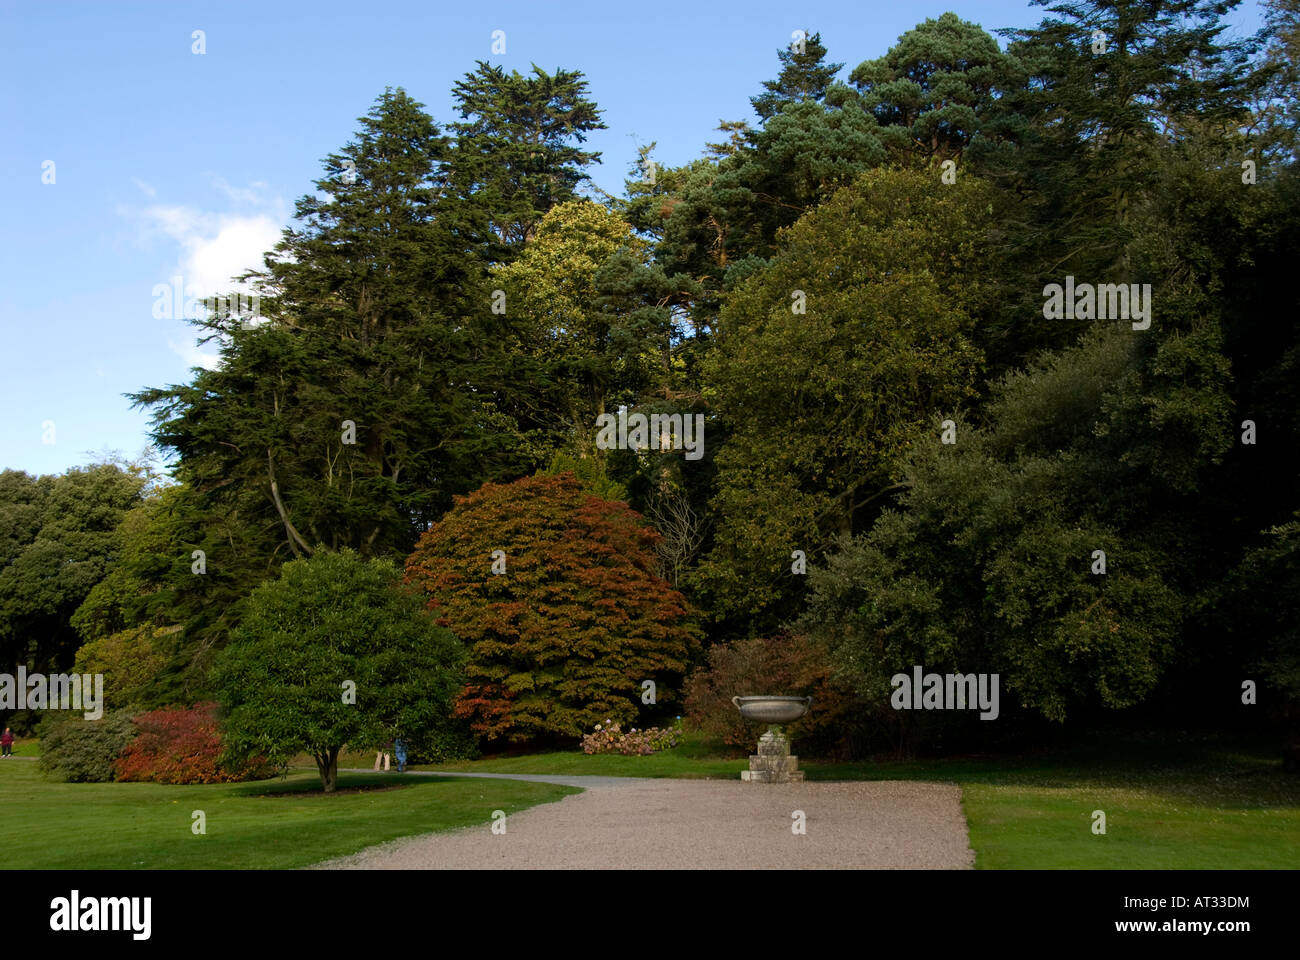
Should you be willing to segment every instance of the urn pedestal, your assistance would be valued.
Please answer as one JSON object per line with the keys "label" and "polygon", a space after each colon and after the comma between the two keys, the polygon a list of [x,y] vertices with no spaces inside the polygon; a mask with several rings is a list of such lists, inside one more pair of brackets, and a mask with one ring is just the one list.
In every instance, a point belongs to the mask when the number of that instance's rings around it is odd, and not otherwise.
{"label": "urn pedestal", "polygon": [[748,782],[773,783],[803,781],[805,772],[798,769],[798,756],[791,755],[789,742],[779,725],[797,719],[805,714],[811,703],[811,697],[732,697],[733,702],[745,718],[769,721],[768,731],[758,740],[757,753],[749,757],[749,769],[741,772],[741,780]]}
{"label": "urn pedestal", "polygon": [[741,772],[741,779],[748,782],[765,782],[769,783],[803,781],[805,772],[798,769],[797,756],[790,754],[789,742],[778,726],[773,725],[760,739],[758,745],[758,753],[749,757],[749,769]]}

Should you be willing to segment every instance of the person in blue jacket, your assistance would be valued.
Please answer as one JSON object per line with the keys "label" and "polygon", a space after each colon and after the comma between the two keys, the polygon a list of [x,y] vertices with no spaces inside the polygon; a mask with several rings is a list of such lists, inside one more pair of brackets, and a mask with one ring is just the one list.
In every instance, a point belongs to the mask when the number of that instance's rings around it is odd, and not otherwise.
{"label": "person in blue jacket", "polygon": [[394,756],[397,761],[399,773],[404,772],[407,759],[407,753],[406,744],[401,738],[397,738],[394,742]]}

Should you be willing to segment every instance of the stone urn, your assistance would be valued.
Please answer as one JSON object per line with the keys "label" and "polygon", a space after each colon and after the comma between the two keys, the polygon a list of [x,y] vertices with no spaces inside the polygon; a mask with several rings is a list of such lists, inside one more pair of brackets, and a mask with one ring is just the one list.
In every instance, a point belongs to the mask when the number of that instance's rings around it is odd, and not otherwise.
{"label": "stone urn", "polygon": [[758,740],[758,753],[749,757],[749,769],[741,772],[742,781],[767,783],[801,781],[805,773],[797,768],[797,757],[790,754],[789,742],[779,725],[794,721],[805,715],[811,705],[812,697],[774,696],[732,697],[733,703],[745,718],[769,723],[768,731]]}

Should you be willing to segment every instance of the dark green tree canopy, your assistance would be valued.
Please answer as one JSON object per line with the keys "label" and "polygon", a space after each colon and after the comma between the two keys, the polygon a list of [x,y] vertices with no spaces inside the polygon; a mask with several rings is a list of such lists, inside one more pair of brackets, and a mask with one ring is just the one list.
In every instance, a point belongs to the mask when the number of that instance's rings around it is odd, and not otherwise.
{"label": "dark green tree canopy", "polygon": [[453,167],[453,183],[461,197],[474,199],[476,207],[486,214],[492,260],[507,259],[532,237],[541,218],[551,207],[575,198],[577,188],[590,178],[584,168],[600,160],[600,153],[580,149],[588,131],[605,128],[596,104],[586,97],[587,84],[581,72],[559,69],[550,74],[534,64],[529,77],[478,61],[477,69],[456,83],[453,94],[461,120],[453,125],[456,137]]}
{"label": "dark green tree canopy", "polygon": [[722,309],[716,346],[705,367],[713,410],[729,433],[717,460],[719,475],[711,510],[717,526],[715,543],[695,582],[716,615],[742,621],[759,636],[792,612],[802,579],[790,575],[792,550],[802,550],[809,559],[820,555],[838,535],[866,523],[897,476],[903,457],[937,407],[952,407],[973,397],[981,356],[971,338],[990,291],[985,276],[994,253],[985,240],[990,211],[988,186],[972,176],[941,190],[925,172],[881,169],[864,174],[782,234],[783,250],[770,264],[740,284]]}
{"label": "dark green tree canopy", "polygon": [[22,664],[39,669],[70,667],[78,643],[71,617],[89,593],[112,569],[122,547],[117,525],[138,502],[149,478],[140,468],[100,464],[36,478],[20,471],[0,471],[0,663],[5,673]]}
{"label": "dark green tree canopy", "polygon": [[[983,431],[957,417],[957,443],[943,446],[935,435],[913,446],[898,507],[883,514],[867,536],[845,541],[825,566],[810,571],[809,629],[836,645],[843,663],[852,663],[864,694],[884,703],[890,675],[920,663],[938,672],[995,672],[1021,705],[1059,722],[1077,705],[1131,706],[1149,695],[1175,656],[1178,635],[1195,602],[1185,591],[1206,556],[1183,498],[1195,492],[1228,444],[1223,419],[1227,372],[1213,334],[1172,340],[1155,356],[1147,356],[1128,328],[1099,328],[1087,341],[1001,383],[990,412],[991,428]],[[1175,406],[1189,413],[1176,441],[1164,435],[1164,410]]]}
{"label": "dark green tree canopy", "polygon": [[1223,15],[1236,4],[1219,0],[1081,0],[1056,4],[1037,28],[1001,31],[1014,40],[1008,50],[1025,81],[1000,100],[1002,110],[1021,119],[1024,143],[1016,161],[1022,191],[1032,192],[1055,223],[1050,240],[1031,224],[1022,233],[1053,262],[1077,274],[1123,272],[1134,200],[1149,181],[1157,147],[1184,135],[1189,124],[1213,121],[1222,126],[1245,122],[1246,65],[1250,44],[1225,38]]}
{"label": "dark green tree canopy", "polygon": [[153,683],[139,692],[139,701],[152,707],[208,698],[207,674],[214,651],[224,644],[228,632],[238,621],[243,600],[253,588],[277,572],[275,524],[253,525],[237,500],[229,509],[211,513],[208,501],[186,484],[170,484],[150,491],[124,515],[115,532],[119,545],[114,564],[75,611],[71,622],[83,641],[81,652],[124,631],[135,631],[135,636],[155,638],[151,645],[167,661]]}
{"label": "dark green tree canopy", "polygon": [[793,40],[790,45],[777,51],[782,67],[776,80],[763,81],[764,93],[751,98],[751,104],[762,121],[767,122],[789,104],[807,101],[821,101],[838,71],[843,67],[844,63],[827,63],[825,59],[827,51],[822,42],[820,33],[811,33],[805,30],[802,40]]}
{"label": "dark green tree canopy", "polygon": [[333,791],[337,781],[337,756],[344,745],[368,749],[399,736],[415,744],[435,742],[449,726],[450,701],[459,684],[462,648],[450,632],[436,626],[417,595],[400,585],[400,571],[393,563],[344,550],[284,564],[279,579],[262,584],[249,598],[246,615],[214,667],[213,680],[224,709],[228,748],[234,756],[263,756],[280,763],[305,750],[316,759],[325,791]]}
{"label": "dark green tree canopy", "polygon": [[881,127],[881,137],[897,157],[958,158],[981,129],[981,121],[993,102],[995,91],[1006,82],[1007,65],[995,39],[976,24],[963,21],[951,12],[928,20],[902,35],[885,56],[858,64],[849,79],[860,95],[859,105],[873,115]]}
{"label": "dark green tree canopy", "polygon": [[278,543],[292,556],[348,546],[367,554],[404,553],[430,519],[449,507],[453,493],[472,488],[485,476],[517,469],[514,424],[499,410],[496,385],[510,380],[495,337],[489,335],[487,262],[463,240],[468,201],[444,197],[446,140],[419,106],[400,90],[385,92],[362,123],[356,141],[324,163],[329,175],[316,184],[327,199],[304,197],[298,209],[304,225],[287,231],[259,278],[267,295],[264,321],[250,326],[223,315],[199,323],[222,338],[221,366],[196,372],[193,383],[134,393],[137,404],[155,407],[155,439],[180,457],[178,475],[217,510],[239,508],[257,528],[278,527]]}

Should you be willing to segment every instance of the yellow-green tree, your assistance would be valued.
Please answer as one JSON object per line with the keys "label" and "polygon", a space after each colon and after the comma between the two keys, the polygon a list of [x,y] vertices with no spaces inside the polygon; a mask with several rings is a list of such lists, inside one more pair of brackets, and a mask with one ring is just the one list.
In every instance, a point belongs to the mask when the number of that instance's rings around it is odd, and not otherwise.
{"label": "yellow-green tree", "polygon": [[542,386],[538,401],[557,425],[557,432],[580,453],[593,452],[596,419],[615,401],[631,402],[653,383],[669,345],[670,313],[662,303],[663,272],[647,266],[647,246],[617,214],[592,201],[578,200],[557,205],[544,216],[534,238],[515,261],[494,271],[514,341],[514,352],[540,365]]}

